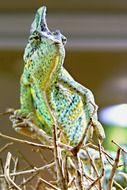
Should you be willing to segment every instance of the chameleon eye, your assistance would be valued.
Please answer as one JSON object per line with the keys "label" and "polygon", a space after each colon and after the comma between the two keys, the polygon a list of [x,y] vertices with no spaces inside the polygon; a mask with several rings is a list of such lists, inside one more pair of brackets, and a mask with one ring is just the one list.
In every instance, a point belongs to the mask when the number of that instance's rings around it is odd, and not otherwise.
{"label": "chameleon eye", "polygon": [[40,40],[40,38],[41,37],[37,36],[32,37],[36,40]]}
{"label": "chameleon eye", "polygon": [[40,40],[40,36],[36,34],[32,34],[34,35],[31,35],[29,39],[33,41],[34,40]]}
{"label": "chameleon eye", "polygon": [[63,45],[65,45],[67,41],[66,37],[62,36],[62,41]]}

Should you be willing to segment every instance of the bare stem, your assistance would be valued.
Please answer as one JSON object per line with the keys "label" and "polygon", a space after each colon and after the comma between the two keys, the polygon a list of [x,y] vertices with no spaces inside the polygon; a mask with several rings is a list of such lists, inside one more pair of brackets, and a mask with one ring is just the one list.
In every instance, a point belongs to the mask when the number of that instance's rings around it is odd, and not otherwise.
{"label": "bare stem", "polygon": [[57,127],[58,126],[54,125],[53,130],[54,144],[54,158],[56,165],[57,175],[58,183],[61,189],[62,190],[66,190],[67,188],[64,176],[63,177],[62,167],[61,167],[58,153],[57,138]]}
{"label": "bare stem", "polygon": [[41,178],[39,180],[44,183],[51,188],[55,190],[61,190],[59,189],[50,183],[45,180]]}
{"label": "bare stem", "polygon": [[21,190],[22,189],[18,186],[17,185],[11,178],[10,175],[10,165],[12,156],[10,152],[8,152],[8,153],[5,165],[4,171],[4,175],[6,180],[8,184],[9,185],[13,185],[13,188],[14,186],[17,190]]}
{"label": "bare stem", "polygon": [[121,150],[122,149],[118,148],[115,160],[111,173],[108,181],[107,190],[111,190],[112,188],[114,176],[118,166],[120,155]]}
{"label": "bare stem", "polygon": [[13,145],[13,142],[11,142],[6,144],[0,149],[0,153],[1,153],[6,150],[9,146]]}
{"label": "bare stem", "polygon": [[78,190],[83,190],[82,176],[81,169],[81,165],[80,160],[78,154],[75,155],[74,153],[73,158],[75,166],[76,178],[76,185]]}
{"label": "bare stem", "polygon": [[[48,164],[44,166],[38,168],[36,167],[33,169],[22,171],[17,172],[13,173],[8,174],[11,176],[15,176],[27,174],[31,174],[36,173],[43,170],[48,168],[54,166],[54,162],[49,164]],[[3,173],[1,176],[0,174],[0,178],[4,178],[5,176]]]}
{"label": "bare stem", "polygon": [[89,151],[87,149],[86,152],[90,160],[91,166],[92,166],[98,180],[97,180],[99,188],[99,190],[101,190],[102,186],[101,188],[101,183],[98,171],[95,163],[94,160],[89,153]]}
{"label": "bare stem", "polygon": [[118,147],[125,153],[127,154],[127,150],[126,150],[121,146],[113,140],[111,142],[113,143]]}
{"label": "bare stem", "polygon": [[45,149],[47,149],[52,150],[53,148],[53,146],[49,146],[36,143],[24,140],[20,139],[19,139],[5,135],[1,133],[0,132],[0,137],[8,139],[14,141],[25,144],[38,147]]}

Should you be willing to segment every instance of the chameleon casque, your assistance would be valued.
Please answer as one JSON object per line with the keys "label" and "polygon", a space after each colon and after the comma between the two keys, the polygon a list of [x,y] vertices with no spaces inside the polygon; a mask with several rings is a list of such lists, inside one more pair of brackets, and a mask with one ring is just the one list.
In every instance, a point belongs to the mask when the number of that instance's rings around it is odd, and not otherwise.
{"label": "chameleon casque", "polygon": [[[50,108],[53,112],[58,123],[59,127],[62,132],[64,138],[68,144],[75,145],[79,142],[90,120],[91,119],[98,138],[102,140],[106,137],[102,126],[97,118],[97,111],[95,111],[95,106],[94,97],[91,91],[80,84],[73,79],[63,66],[65,55],[65,51],[64,46],[66,42],[66,37],[62,35],[59,30],[54,31],[50,31],[47,26],[46,21],[46,7],[44,6],[38,9],[33,22],[31,26],[30,35],[25,50],[24,55],[24,59],[25,63],[23,73],[21,77],[21,93],[20,97],[21,105],[21,110],[16,110],[17,114],[25,115],[26,116],[31,113],[33,116],[33,121],[48,134],[52,136],[53,120],[52,115],[49,109]],[[92,132],[92,125],[91,130]],[[89,133],[88,136],[89,139]]]}

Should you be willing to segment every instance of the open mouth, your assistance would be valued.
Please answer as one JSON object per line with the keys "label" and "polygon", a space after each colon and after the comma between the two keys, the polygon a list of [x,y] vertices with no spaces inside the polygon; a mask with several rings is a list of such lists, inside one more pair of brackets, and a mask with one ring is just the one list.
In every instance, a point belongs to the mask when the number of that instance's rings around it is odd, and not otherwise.
{"label": "open mouth", "polygon": [[37,31],[41,34],[45,34],[48,38],[48,36],[51,36],[52,40],[53,38],[55,42],[58,43],[62,42],[63,44],[64,45],[65,45],[67,40],[66,37],[61,34],[60,30],[56,30],[52,32],[49,29],[47,25],[46,18],[46,7],[44,6],[38,9],[36,14],[35,17],[35,18],[31,26],[31,33],[35,32],[33,31]]}

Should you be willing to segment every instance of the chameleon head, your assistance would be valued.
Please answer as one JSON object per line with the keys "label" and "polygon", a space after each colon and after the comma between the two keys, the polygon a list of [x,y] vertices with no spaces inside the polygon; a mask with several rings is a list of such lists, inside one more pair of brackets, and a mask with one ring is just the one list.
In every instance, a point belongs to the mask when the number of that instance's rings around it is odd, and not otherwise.
{"label": "chameleon head", "polygon": [[[56,52],[64,55],[64,45],[65,45],[67,40],[65,36],[61,34],[62,33],[58,30],[51,32],[48,28],[46,21],[46,7],[44,6],[38,9],[33,22],[32,23],[31,27],[29,40],[27,45],[25,49],[24,57],[25,63],[29,57],[30,59],[31,57],[36,50],[38,50],[38,48],[44,49],[51,50],[52,53],[52,49],[59,51],[60,52]],[[43,51],[43,55],[45,53],[46,51]]]}

